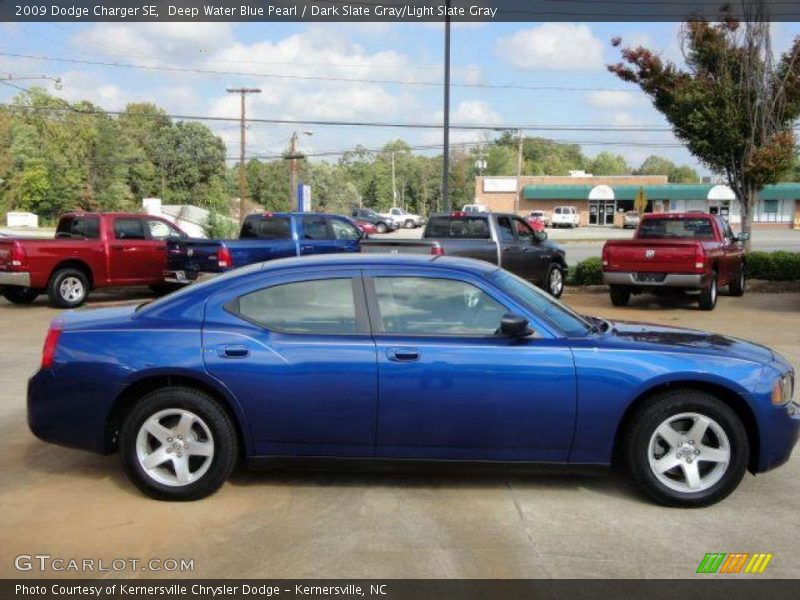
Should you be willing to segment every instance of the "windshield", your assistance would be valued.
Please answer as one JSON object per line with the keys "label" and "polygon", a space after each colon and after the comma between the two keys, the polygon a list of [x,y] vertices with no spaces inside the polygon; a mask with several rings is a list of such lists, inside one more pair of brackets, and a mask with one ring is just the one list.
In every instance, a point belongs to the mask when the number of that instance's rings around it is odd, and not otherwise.
{"label": "windshield", "polygon": [[568,337],[584,336],[593,330],[593,326],[572,310],[521,278],[505,270],[499,269],[489,276],[499,287],[529,307],[533,313],[540,315],[564,333]]}

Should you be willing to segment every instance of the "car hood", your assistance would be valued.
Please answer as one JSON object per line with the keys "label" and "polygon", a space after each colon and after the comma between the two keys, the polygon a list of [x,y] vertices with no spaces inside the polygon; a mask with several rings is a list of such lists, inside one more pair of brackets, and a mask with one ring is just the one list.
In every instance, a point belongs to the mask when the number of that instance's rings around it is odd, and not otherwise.
{"label": "car hood", "polygon": [[776,359],[773,351],[764,346],[743,340],[705,331],[635,322],[617,321],[610,321],[607,335],[616,343],[640,346],[644,345],[661,348],[667,351],[678,351],[725,356],[765,364],[771,363]]}

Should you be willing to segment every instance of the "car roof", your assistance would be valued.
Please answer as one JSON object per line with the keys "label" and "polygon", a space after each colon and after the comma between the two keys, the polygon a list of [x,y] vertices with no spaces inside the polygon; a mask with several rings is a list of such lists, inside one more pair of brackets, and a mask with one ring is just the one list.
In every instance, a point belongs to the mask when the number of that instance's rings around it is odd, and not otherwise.
{"label": "car roof", "polygon": [[269,261],[262,263],[264,271],[300,268],[310,269],[332,267],[338,268],[349,267],[357,268],[380,267],[416,267],[428,265],[440,268],[450,268],[478,273],[488,273],[498,269],[496,265],[483,261],[472,259],[456,257],[408,254],[372,253],[365,254],[355,253],[327,254],[313,256],[294,257]]}

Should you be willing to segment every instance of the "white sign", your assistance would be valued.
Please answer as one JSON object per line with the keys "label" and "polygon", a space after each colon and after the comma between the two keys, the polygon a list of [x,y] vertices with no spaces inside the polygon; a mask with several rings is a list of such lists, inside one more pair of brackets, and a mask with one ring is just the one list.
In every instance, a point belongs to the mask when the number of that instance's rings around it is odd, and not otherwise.
{"label": "white sign", "polygon": [[27,212],[8,212],[6,216],[7,226],[10,227],[21,227],[38,228],[38,216],[35,214]]}
{"label": "white sign", "polygon": [[312,193],[310,185],[302,185],[301,190],[301,195],[300,199],[301,203],[301,207],[300,208],[302,212],[307,212],[311,211],[311,205]]}
{"label": "white sign", "polygon": [[493,193],[507,192],[516,193],[517,187],[517,182],[516,178],[487,178],[483,180],[483,191]]}

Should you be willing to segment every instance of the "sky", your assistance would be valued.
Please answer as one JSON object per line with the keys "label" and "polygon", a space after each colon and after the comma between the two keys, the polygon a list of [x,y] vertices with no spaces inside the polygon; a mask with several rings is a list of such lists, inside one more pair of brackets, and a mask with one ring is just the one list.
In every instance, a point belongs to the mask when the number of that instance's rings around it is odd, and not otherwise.
{"label": "sky", "polygon": [[[365,23],[308,24],[304,23],[24,23],[0,25],[0,75],[61,77],[63,88],[56,91],[51,81],[17,81],[18,86],[40,85],[69,101],[89,100],[107,110],[120,110],[129,102],[153,102],[172,114],[239,118],[239,97],[225,92],[228,87],[260,87],[263,93],[248,97],[248,116],[263,119],[335,120],[404,123],[440,123],[442,118],[443,24]],[[614,131],[568,131],[526,130],[526,134],[580,143],[588,157],[605,150],[623,155],[634,168],[652,153],[705,171],[673,137],[665,121],[639,90],[607,72],[606,65],[619,60],[619,50],[609,44],[612,37],[621,36],[625,45],[647,45],[669,60],[681,61],[677,23],[466,23],[453,25],[451,56],[453,84],[451,95],[451,124],[490,126],[572,127],[589,126],[620,128]],[[442,130],[292,125],[253,123],[248,126],[248,156],[273,157],[286,149],[293,131],[309,131],[313,135],[300,135],[300,150],[310,154],[345,151],[358,145],[378,149],[387,141],[403,138],[413,146],[441,146]],[[225,140],[231,160],[238,156],[239,124],[233,121],[208,123]],[[775,23],[773,33],[775,50],[784,50],[800,31],[800,23]],[[491,131],[452,131],[451,144],[481,143],[498,134]],[[0,102],[8,102],[19,90],[0,84]],[[76,61],[133,64],[136,68],[84,64]],[[50,57],[46,60],[12,57],[8,53]],[[662,131],[625,131],[637,127],[667,129]],[[468,84],[488,84],[500,87],[472,87]],[[507,85],[554,89],[518,89]]]}

